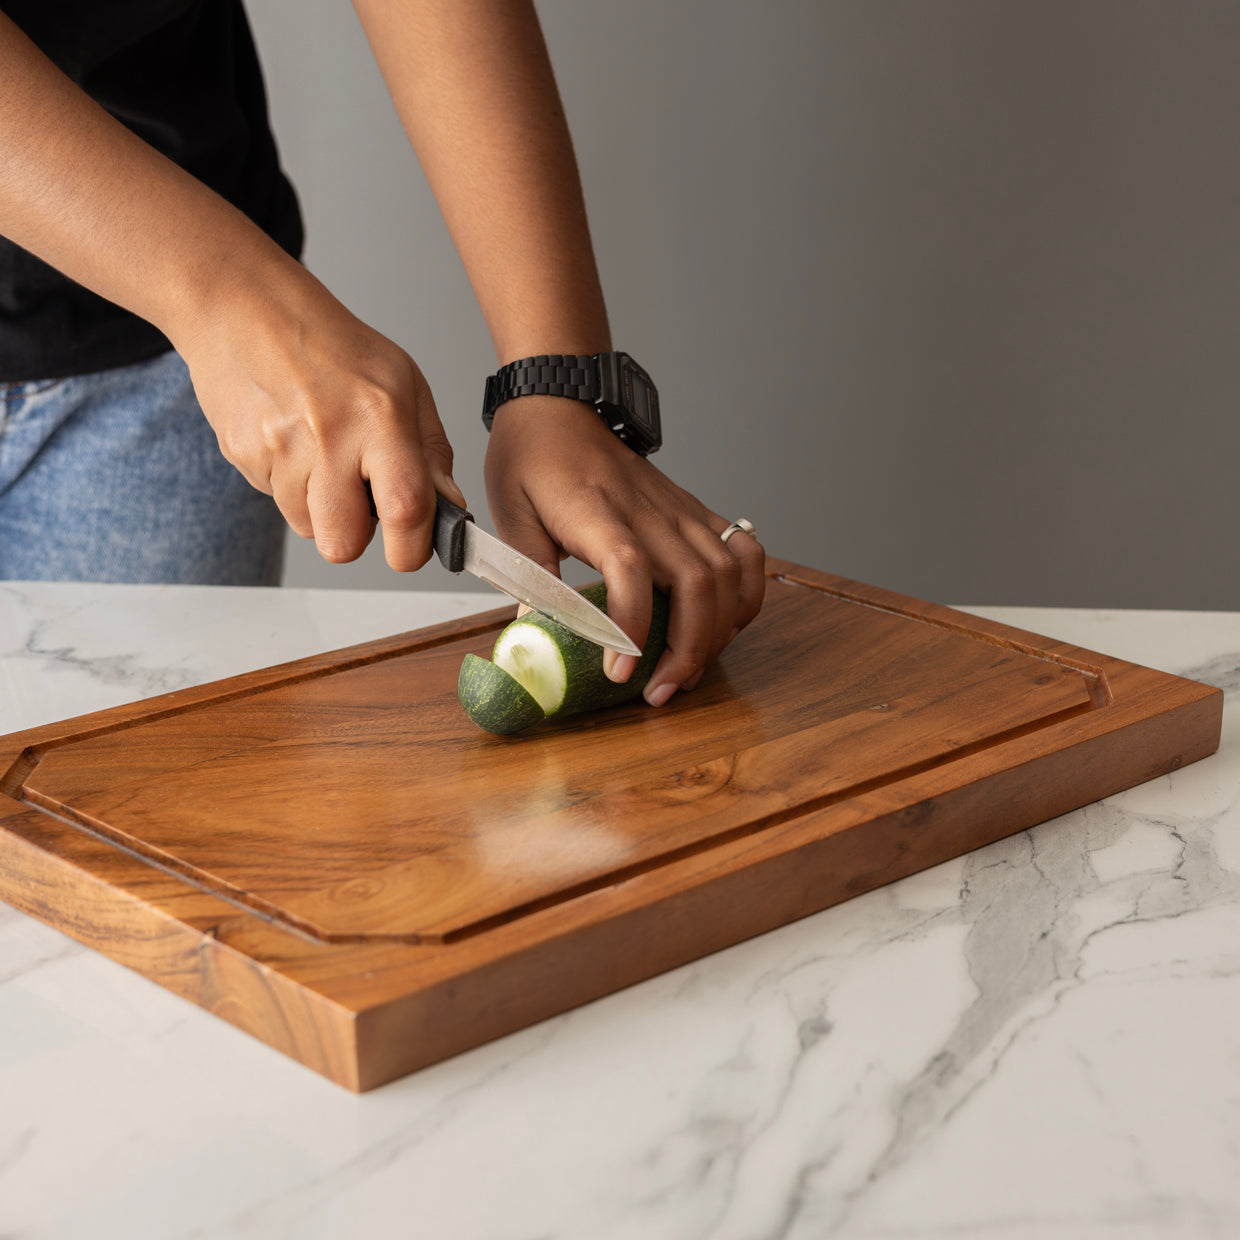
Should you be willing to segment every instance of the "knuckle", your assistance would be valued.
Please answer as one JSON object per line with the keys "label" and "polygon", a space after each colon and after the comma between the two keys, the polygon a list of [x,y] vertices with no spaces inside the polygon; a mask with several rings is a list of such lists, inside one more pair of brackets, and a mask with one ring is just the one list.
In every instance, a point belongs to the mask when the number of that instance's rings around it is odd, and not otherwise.
{"label": "knuckle", "polygon": [[677,677],[681,684],[690,679],[705,668],[709,660],[710,652],[706,647],[692,646],[677,650]]}
{"label": "knuckle", "polygon": [[248,474],[253,452],[250,437],[230,428],[217,430],[216,439],[221,454],[231,465]]}
{"label": "knuckle", "polygon": [[429,520],[434,512],[434,499],[427,493],[398,488],[387,490],[381,498],[376,498],[380,519],[387,530],[394,532],[407,532],[417,529]]}
{"label": "knuckle", "polygon": [[621,540],[614,543],[607,554],[604,575],[608,567],[615,573],[627,575],[650,574],[651,562],[649,556],[638,543],[628,540]]}
{"label": "knuckle", "polygon": [[378,379],[366,379],[361,382],[353,394],[351,407],[356,417],[370,424],[387,422],[400,403],[396,386]]}
{"label": "knuckle", "polygon": [[765,547],[754,537],[750,536],[745,538],[741,546],[737,550],[741,552],[744,558],[751,561],[755,561],[760,565],[764,565],[766,558]]}
{"label": "knuckle", "polygon": [[679,591],[694,598],[713,597],[715,590],[715,573],[707,562],[701,559],[694,558],[685,563],[678,576],[676,586]]}
{"label": "knuckle", "polygon": [[721,544],[722,556],[717,552],[712,553],[711,566],[716,577],[733,589],[738,588],[743,576],[743,566],[737,558],[728,552],[726,548]]}
{"label": "knuckle", "polygon": [[292,451],[301,438],[304,426],[314,426],[315,409],[312,403],[304,398],[278,403],[268,403],[262,410],[258,425],[262,444],[272,455],[285,455]]}

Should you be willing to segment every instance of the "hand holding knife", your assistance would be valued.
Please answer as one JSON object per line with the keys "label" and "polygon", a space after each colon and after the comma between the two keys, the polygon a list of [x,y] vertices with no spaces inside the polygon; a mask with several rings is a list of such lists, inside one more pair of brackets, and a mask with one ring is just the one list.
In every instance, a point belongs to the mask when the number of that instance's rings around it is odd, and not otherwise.
{"label": "hand holding knife", "polygon": [[466,571],[513,598],[556,620],[575,633],[601,646],[626,654],[640,656],[641,651],[607,615],[542,566],[477,526],[472,515],[442,496],[437,494],[432,546],[444,567],[454,573]]}

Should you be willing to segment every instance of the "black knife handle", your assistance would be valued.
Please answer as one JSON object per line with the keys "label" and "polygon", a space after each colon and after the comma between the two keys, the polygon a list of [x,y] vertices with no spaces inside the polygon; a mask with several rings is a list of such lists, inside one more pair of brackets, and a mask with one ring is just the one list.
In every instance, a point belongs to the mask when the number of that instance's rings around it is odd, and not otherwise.
{"label": "black knife handle", "polygon": [[[465,564],[465,523],[475,521],[472,515],[437,493],[436,498],[436,510],[433,533],[433,547],[445,568],[455,573],[463,571]],[[367,488],[371,514],[377,517],[377,509],[368,483]]]}
{"label": "black knife handle", "polygon": [[465,526],[474,520],[471,514],[437,493],[433,540],[433,547],[445,568],[454,573],[463,571],[465,564]]}

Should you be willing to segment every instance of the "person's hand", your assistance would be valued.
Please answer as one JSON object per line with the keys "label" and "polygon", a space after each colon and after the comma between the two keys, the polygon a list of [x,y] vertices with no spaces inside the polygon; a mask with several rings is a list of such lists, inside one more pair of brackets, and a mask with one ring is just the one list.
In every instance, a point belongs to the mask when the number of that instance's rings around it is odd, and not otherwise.
{"label": "person's hand", "polygon": [[335,563],[357,559],[376,529],[368,486],[381,524],[386,560],[397,571],[416,570],[430,558],[436,490],[464,507],[466,501],[451,477],[453,455],[424,376],[406,352],[356,318],[304,270],[292,264],[258,290],[251,283],[222,300],[177,343],[189,366],[197,395],[225,457],[258,489],[273,495],[288,524],[302,537],[313,538],[322,557]]}
{"label": "person's hand", "polygon": [[[643,694],[652,705],[663,705],[678,688],[693,689],[707,666],[759,612],[765,589],[763,548],[752,535],[736,534],[725,544],[719,537],[730,522],[709,509],[618,440],[589,406],[558,397],[526,396],[503,405],[496,413],[485,466],[490,509],[499,536],[558,575],[560,556],[570,554],[601,572],[607,585],[609,614],[639,646],[643,645],[651,622],[651,582],[671,596],[669,643]],[[613,680],[627,680],[636,658],[608,652],[603,663]]]}

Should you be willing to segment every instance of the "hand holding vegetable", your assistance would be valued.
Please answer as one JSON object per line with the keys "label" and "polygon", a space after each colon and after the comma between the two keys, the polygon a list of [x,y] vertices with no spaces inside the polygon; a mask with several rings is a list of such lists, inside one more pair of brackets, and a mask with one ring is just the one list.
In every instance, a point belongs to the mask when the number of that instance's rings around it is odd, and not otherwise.
{"label": "hand holding vegetable", "polygon": [[[666,648],[643,691],[647,702],[662,706],[678,688],[693,688],[706,667],[759,611],[765,588],[763,548],[752,536],[734,537],[724,544],[718,536],[729,524],[614,437],[591,407],[564,398],[526,396],[502,406],[495,414],[486,468],[489,503],[499,537],[555,572],[562,554],[570,554],[602,572],[608,588],[608,613],[639,646],[644,646],[650,624],[652,583],[672,600]],[[637,661],[633,657],[608,653],[603,664],[612,680],[627,681]]]}

